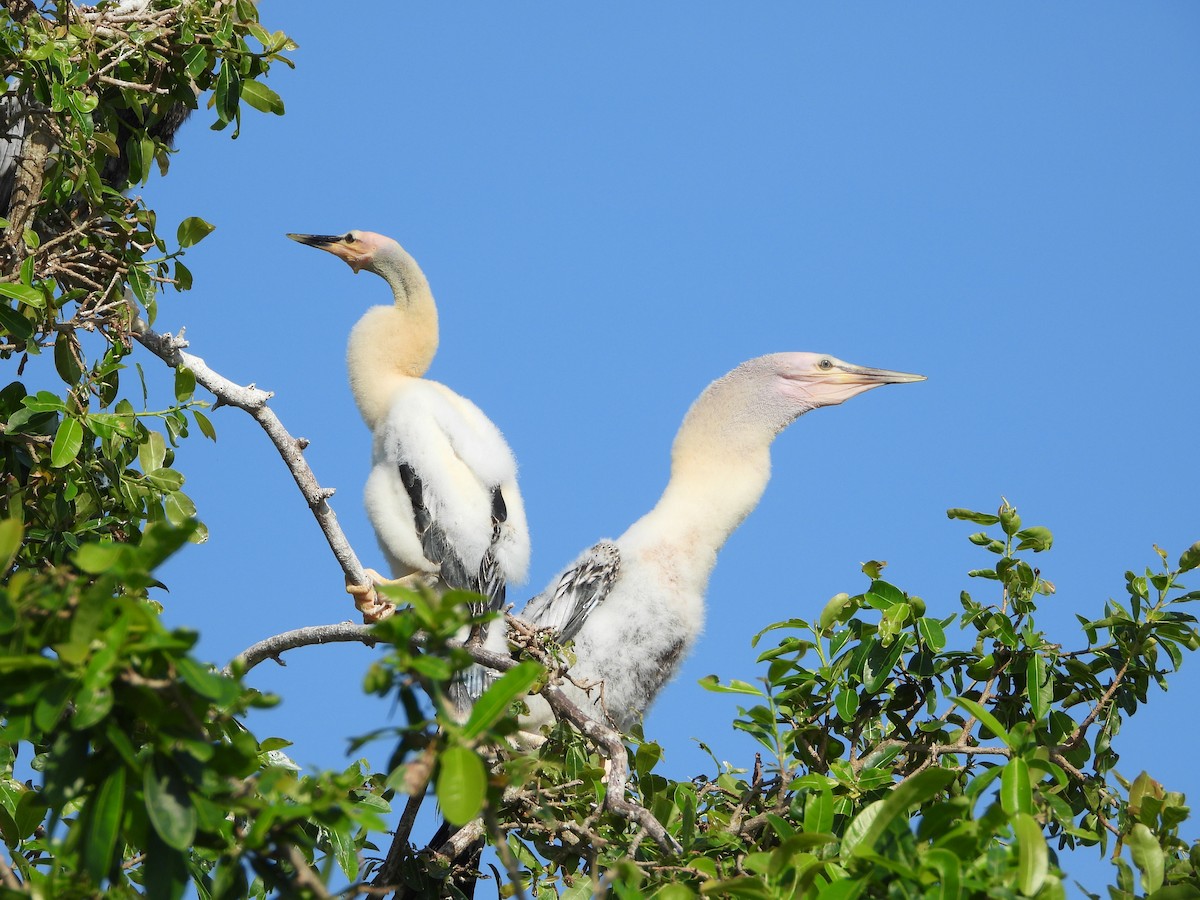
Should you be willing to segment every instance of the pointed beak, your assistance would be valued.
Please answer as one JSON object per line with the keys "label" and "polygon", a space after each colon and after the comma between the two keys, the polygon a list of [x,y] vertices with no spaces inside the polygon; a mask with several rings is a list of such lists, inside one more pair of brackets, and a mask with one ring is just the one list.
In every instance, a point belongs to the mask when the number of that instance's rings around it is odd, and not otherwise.
{"label": "pointed beak", "polygon": [[833,382],[844,384],[873,386],[894,383],[908,383],[925,381],[927,376],[890,370],[844,364],[838,367],[837,371],[829,373],[829,377]]}
{"label": "pointed beak", "polygon": [[329,246],[340,241],[342,236],[338,235],[327,235],[309,234],[289,233],[285,236],[293,240],[306,245],[329,250]]}
{"label": "pointed beak", "polygon": [[305,245],[324,250],[338,257],[348,264],[356,274],[369,262],[369,248],[361,247],[357,245],[353,248],[346,243],[345,235],[332,235],[287,233],[287,237]]}

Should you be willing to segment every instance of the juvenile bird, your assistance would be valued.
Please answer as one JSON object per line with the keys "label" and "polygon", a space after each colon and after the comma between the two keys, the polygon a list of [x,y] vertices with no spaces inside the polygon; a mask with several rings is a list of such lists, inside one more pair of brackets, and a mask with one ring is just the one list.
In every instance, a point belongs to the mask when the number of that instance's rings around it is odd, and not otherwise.
{"label": "juvenile bird", "polygon": [[[836,405],[880,385],[922,381],[926,376],[857,366],[824,354],[792,352],[752,358],[708,386],[690,408],[673,443],[670,480],[656,506],[614,541],[604,539],[583,553],[526,606],[520,616],[534,626],[553,629],[562,641],[573,640],[576,661],[569,670],[576,681],[603,685],[587,693],[569,682],[562,687],[591,717],[625,731],[636,723],[691,649],[704,625],[706,587],[720,548],[760,500],[770,476],[770,446],[777,435],[800,416],[819,407]],[[552,717],[541,696],[529,697],[531,716],[522,729],[533,732]]]}

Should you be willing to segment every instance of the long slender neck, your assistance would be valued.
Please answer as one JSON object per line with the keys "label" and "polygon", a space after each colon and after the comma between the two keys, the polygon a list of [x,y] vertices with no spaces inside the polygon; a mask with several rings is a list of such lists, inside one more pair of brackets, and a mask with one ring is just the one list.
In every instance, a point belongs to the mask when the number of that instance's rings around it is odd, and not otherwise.
{"label": "long slender neck", "polygon": [[387,281],[395,297],[394,306],[373,306],[356,324],[350,334],[347,356],[350,384],[355,401],[366,424],[372,430],[386,414],[395,388],[404,379],[421,377],[428,370],[438,347],[438,320],[436,306],[427,280],[415,261],[397,245],[376,254],[370,269]]}
{"label": "long slender neck", "polygon": [[770,446],[776,435],[805,410],[786,400],[775,391],[765,390],[757,372],[739,369],[711,385],[691,407],[673,444],[671,478],[656,506],[627,532],[627,536],[650,545],[666,545],[688,570],[680,573],[704,587],[720,548],[760,500],[770,478]]}

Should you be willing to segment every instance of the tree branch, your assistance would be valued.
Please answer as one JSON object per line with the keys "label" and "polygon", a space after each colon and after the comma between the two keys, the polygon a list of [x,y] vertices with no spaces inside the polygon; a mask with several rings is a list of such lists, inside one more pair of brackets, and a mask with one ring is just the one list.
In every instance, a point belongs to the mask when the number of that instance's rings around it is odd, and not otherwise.
{"label": "tree branch", "polygon": [[346,621],[341,623],[304,627],[272,636],[256,643],[237,655],[226,670],[239,667],[243,673],[249,671],[267,659],[273,659],[282,666],[287,664],[278,658],[281,653],[300,647],[338,642],[360,642],[371,648],[377,642],[368,626]]}
{"label": "tree branch", "polygon": [[15,177],[8,214],[9,225],[5,230],[0,252],[5,260],[5,268],[15,272],[20,255],[18,251],[24,241],[24,233],[32,224],[44,182],[47,162],[54,143],[44,115],[30,107],[26,112],[25,134],[17,158]]}
{"label": "tree branch", "polygon": [[[301,451],[308,443],[292,436],[267,404],[273,394],[250,385],[241,386],[225,378],[210,368],[203,359],[185,351],[188,344],[184,337],[155,332],[140,318],[133,323],[132,333],[146,348],[172,367],[186,367],[195,375],[196,381],[217,397],[218,403],[237,407],[250,414],[261,426],[275,446],[309,506],[345,576],[347,585],[374,587],[339,525],[335,514],[327,501],[334,491],[321,487]],[[360,609],[366,621],[375,621],[394,612],[394,606],[371,591],[372,598],[361,602]]]}
{"label": "tree branch", "polygon": [[1122,683],[1130,665],[1130,659],[1127,658],[1121,668],[1114,677],[1113,681],[1096,705],[1079,725],[1065,743],[1059,748],[1068,752],[1078,747],[1085,737],[1086,731],[1090,726],[1107,707]]}
{"label": "tree branch", "polygon": [[[547,684],[539,692],[546,700],[558,719],[568,722],[596,746],[599,752],[609,761],[608,784],[604,804],[608,809],[645,829],[647,834],[666,852],[679,855],[683,849],[649,811],[625,797],[629,771],[627,752],[622,734],[592,719],[559,689]],[[513,658],[482,649],[463,645],[475,661],[497,671],[506,671],[518,663]]]}

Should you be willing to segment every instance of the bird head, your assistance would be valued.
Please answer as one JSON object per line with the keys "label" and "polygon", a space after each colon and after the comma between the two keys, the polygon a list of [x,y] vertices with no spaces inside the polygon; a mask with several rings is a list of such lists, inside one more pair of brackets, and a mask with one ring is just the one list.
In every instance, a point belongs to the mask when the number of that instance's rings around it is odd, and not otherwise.
{"label": "bird head", "polygon": [[345,261],[355,273],[365,269],[369,271],[376,271],[374,263],[376,257],[380,252],[400,247],[395,240],[369,231],[352,230],[340,235],[300,234],[292,233],[286,234],[289,238],[303,244],[325,250]]}
{"label": "bird head", "polygon": [[777,389],[786,397],[800,403],[809,408],[838,405],[855,396],[876,387],[887,384],[925,381],[927,376],[855,365],[826,354],[802,352],[776,354],[773,358]]}

